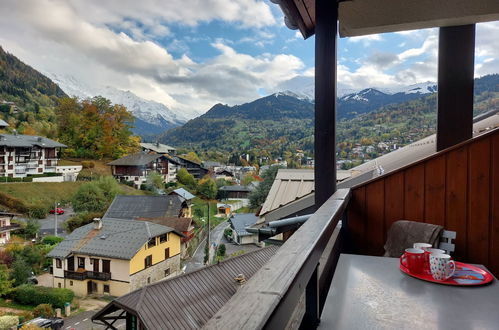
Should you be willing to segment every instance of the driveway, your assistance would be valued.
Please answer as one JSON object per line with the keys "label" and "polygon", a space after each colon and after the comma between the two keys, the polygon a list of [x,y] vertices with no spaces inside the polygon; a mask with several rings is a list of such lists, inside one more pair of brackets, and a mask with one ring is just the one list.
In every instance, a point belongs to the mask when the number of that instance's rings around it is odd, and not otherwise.
{"label": "driveway", "polygon": [[[204,251],[206,243],[206,239],[201,242],[196,250],[190,260],[185,263],[186,267],[185,269],[185,273],[191,272],[198,269],[204,267],[204,255],[205,255]],[[214,248],[219,245],[220,241],[223,236],[223,230],[229,225],[226,220],[215,227],[210,233],[211,245],[210,249],[210,253],[213,258],[214,255]]]}
{"label": "driveway", "polygon": [[[41,225],[39,232],[39,236],[42,237],[49,235],[54,235],[55,221],[55,215],[50,214],[44,219],[38,219],[39,224]],[[68,208],[64,208],[65,213],[61,215],[57,215],[57,230],[58,236],[64,237],[68,235],[63,229],[63,223],[75,214],[71,207],[66,207]],[[16,219],[26,222],[27,218],[20,217]]]}
{"label": "driveway", "polygon": [[[92,310],[88,311],[82,312],[64,319],[64,324],[63,329],[71,330],[69,329],[78,330],[90,330],[105,329],[108,327],[92,323],[91,318],[98,310]],[[119,329],[125,329],[126,324],[126,320],[118,320],[112,325]]]}

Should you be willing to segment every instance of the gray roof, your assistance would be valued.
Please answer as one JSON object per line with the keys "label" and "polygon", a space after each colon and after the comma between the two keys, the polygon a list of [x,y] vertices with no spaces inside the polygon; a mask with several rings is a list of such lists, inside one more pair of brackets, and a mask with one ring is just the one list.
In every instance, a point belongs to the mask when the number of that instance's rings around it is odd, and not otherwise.
{"label": "gray roof", "polygon": [[142,217],[150,218],[163,217],[179,217],[184,200],[180,196],[176,195],[146,196],[117,195],[106,212],[103,218],[109,218],[132,219]]}
{"label": "gray roof", "polygon": [[[92,256],[97,256],[129,260],[134,256],[137,252],[150,238],[166,233],[174,231],[172,228],[144,221],[138,221],[118,219],[102,219],[102,229],[96,230],[93,223],[77,228],[52,250],[46,256],[56,258],[65,258],[71,254],[80,254]],[[175,231],[179,236],[181,234]]]}
{"label": "gray roof", "polygon": [[228,259],[217,264],[202,268],[196,271],[152,284],[115,299],[92,317],[92,320],[98,320],[122,308],[133,311],[148,330],[165,329],[199,329],[234,295],[240,286],[234,278],[240,274],[244,275],[247,280],[253,276],[277,251],[278,246],[271,246]]}
{"label": "gray roof", "polygon": [[222,164],[218,162],[214,161],[203,161],[202,163],[203,167],[208,168],[214,167],[218,167],[222,166]]}
{"label": "gray roof", "polygon": [[151,150],[158,153],[168,153],[176,150],[175,148],[170,146],[158,143],[140,143],[140,144],[142,148]]}
{"label": "gray roof", "polygon": [[0,127],[8,127],[9,125],[8,123],[1,119],[0,120]]}
{"label": "gray roof", "polygon": [[196,196],[190,193],[190,192],[183,188],[179,188],[174,190],[169,194],[173,194],[174,193],[182,197],[186,200],[190,200],[196,197]]}
{"label": "gray roof", "polygon": [[139,166],[146,165],[155,160],[163,156],[160,154],[153,154],[137,153],[135,154],[129,155],[113,161],[107,164],[109,165],[132,166]]}
{"label": "gray roof", "polygon": [[230,224],[231,222],[231,227],[235,230],[238,236],[248,236],[253,235],[253,234],[246,231],[246,227],[249,227],[255,224],[259,218],[254,214],[252,213],[246,213],[244,214],[236,214],[231,218],[229,220]]}
{"label": "gray roof", "polygon": [[24,135],[0,134],[0,146],[15,147],[25,147],[27,148],[37,146],[43,148],[68,147],[66,145],[45,137],[37,136]]}
{"label": "gray roof", "polygon": [[221,186],[219,190],[225,191],[229,191],[246,192],[250,192],[253,190],[247,186],[239,185],[233,185],[231,186]]}

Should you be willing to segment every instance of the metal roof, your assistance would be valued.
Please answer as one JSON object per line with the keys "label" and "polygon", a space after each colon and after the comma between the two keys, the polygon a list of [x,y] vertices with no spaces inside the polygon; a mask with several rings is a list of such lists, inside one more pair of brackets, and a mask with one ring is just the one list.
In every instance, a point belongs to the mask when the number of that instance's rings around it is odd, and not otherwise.
{"label": "metal roof", "polygon": [[147,196],[121,195],[117,195],[107,210],[103,218],[134,219],[140,217],[147,217],[151,218],[162,217],[179,217],[181,211],[183,207],[184,200],[180,196],[176,195]]}
{"label": "metal roof", "polygon": [[[102,219],[102,228],[97,230],[93,223],[77,228],[52,250],[46,256],[53,258],[65,258],[71,254],[80,254],[92,256],[97,256],[129,260],[133,257],[142,246],[151,238],[169,232],[174,232],[172,228],[144,221],[138,221],[119,219]],[[181,236],[183,234],[175,232]]]}
{"label": "metal roof", "polygon": [[146,165],[163,156],[160,154],[153,154],[138,153],[130,155],[129,155],[113,161],[109,163],[108,164],[108,165],[131,166],[141,166]]}
{"label": "metal roof", "polygon": [[196,197],[196,196],[190,193],[190,192],[183,188],[179,188],[174,190],[169,194],[176,194],[180,196],[186,200],[190,200]]}
{"label": "metal roof", "polygon": [[254,234],[247,232],[245,227],[249,227],[255,224],[259,218],[253,213],[245,213],[243,214],[234,214],[234,216],[229,219],[230,224],[231,222],[231,227],[235,230],[238,236],[249,236]]}
{"label": "metal roof", "polygon": [[115,299],[93,316],[91,320],[97,320],[123,308],[136,314],[147,330],[165,329],[199,329],[233,296],[241,285],[234,278],[242,273],[247,281],[277,252],[278,246],[271,246],[228,259],[219,263],[179,276],[163,281],[152,284]]}
{"label": "metal roof", "polygon": [[142,148],[151,150],[158,153],[168,153],[176,150],[175,148],[170,146],[158,143],[140,143],[140,144]]}
{"label": "metal roof", "polygon": [[43,148],[68,147],[66,145],[45,137],[37,136],[24,135],[0,134],[0,146],[15,147],[24,147],[28,148],[36,146]]}
{"label": "metal roof", "polygon": [[146,221],[173,228],[174,229],[180,232],[188,232],[189,230],[192,226],[192,218],[176,217],[157,217],[153,218],[141,217],[140,218],[136,218],[135,220]]}
{"label": "metal roof", "polygon": [[275,179],[260,212],[261,216],[284,205],[311,193],[314,189],[314,169],[279,169]]}

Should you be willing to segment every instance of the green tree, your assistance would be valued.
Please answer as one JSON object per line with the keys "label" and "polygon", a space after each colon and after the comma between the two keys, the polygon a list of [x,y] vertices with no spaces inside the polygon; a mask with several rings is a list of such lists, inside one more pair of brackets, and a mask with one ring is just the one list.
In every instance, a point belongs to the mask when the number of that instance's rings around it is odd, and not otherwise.
{"label": "green tree", "polygon": [[108,200],[103,192],[99,187],[97,183],[92,182],[81,185],[73,197],[72,201],[73,209],[77,212],[100,212],[104,210],[108,204]]}
{"label": "green tree", "polygon": [[24,229],[24,232],[27,237],[25,238],[31,238],[35,237],[39,230],[41,226],[38,220],[34,219],[28,219],[26,226]]}
{"label": "green tree", "polygon": [[9,272],[7,266],[3,264],[0,264],[0,296],[4,296],[10,292],[11,291],[14,280],[9,278]]}
{"label": "green tree", "polygon": [[147,177],[147,184],[148,190],[155,192],[164,188],[164,184],[162,176],[159,173],[155,172],[150,172]]}
{"label": "green tree", "polygon": [[250,208],[257,208],[261,206],[265,201],[273,183],[278,171],[280,167],[276,166],[271,166],[268,170],[263,173],[262,177],[263,181],[258,185],[254,191],[250,193],[249,197],[250,203]]}
{"label": "green tree", "polygon": [[226,252],[226,248],[225,244],[220,244],[218,247],[217,251],[217,255],[223,257],[225,256]]}
{"label": "green tree", "polygon": [[177,179],[180,183],[185,185],[189,187],[190,188],[195,188],[196,184],[195,180],[193,175],[188,172],[185,168],[181,168],[177,173]]}
{"label": "green tree", "polygon": [[104,196],[106,201],[109,203],[111,203],[115,196],[120,193],[121,189],[118,183],[114,178],[113,176],[101,176],[96,183],[97,187],[101,190]]}
{"label": "green tree", "polygon": [[206,176],[198,182],[198,192],[208,199],[212,199],[216,198],[218,190],[216,182],[210,177]]}
{"label": "green tree", "polygon": [[13,263],[12,265],[11,278],[13,281],[14,286],[18,286],[27,283],[28,279],[31,275],[32,270],[30,266],[21,258],[17,258]]}
{"label": "green tree", "polygon": [[196,163],[201,164],[202,161],[201,160],[196,153],[191,151],[192,152],[189,152],[185,155],[181,156],[184,158],[191,161]]}

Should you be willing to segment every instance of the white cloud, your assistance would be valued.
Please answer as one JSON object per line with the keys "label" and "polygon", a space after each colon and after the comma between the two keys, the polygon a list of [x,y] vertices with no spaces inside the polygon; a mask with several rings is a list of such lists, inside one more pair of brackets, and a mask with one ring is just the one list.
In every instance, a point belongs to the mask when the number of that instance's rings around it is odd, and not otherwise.
{"label": "white cloud", "polygon": [[351,37],[347,38],[347,41],[353,43],[361,43],[365,46],[367,46],[376,41],[380,41],[383,40],[380,34],[374,34],[370,35],[360,36],[355,37]]}
{"label": "white cloud", "polygon": [[233,104],[249,101],[259,96],[258,89],[271,88],[283,80],[291,78],[304,68],[303,62],[295,56],[280,54],[265,54],[254,56],[240,53],[228,45],[229,41],[221,39],[211,45],[221,53],[203,63],[194,61],[186,55],[176,59],[168,52],[169,47],[184,54],[189,52],[185,42],[174,38],[171,44],[165,48],[151,40],[151,35],[165,35],[171,32],[167,26],[159,27],[155,25],[165,21],[193,25],[200,22],[218,19],[252,28],[261,40],[270,43],[275,36],[270,32],[256,28],[276,23],[266,3],[254,0],[206,0],[130,1],[125,4],[121,1],[83,1],[33,0],[17,1],[11,0],[0,2],[0,11],[11,13],[0,22],[0,43],[24,61],[45,72],[74,75],[88,84],[108,85],[131,91],[144,98],[159,101],[174,109],[192,113],[205,111],[217,102]]}

